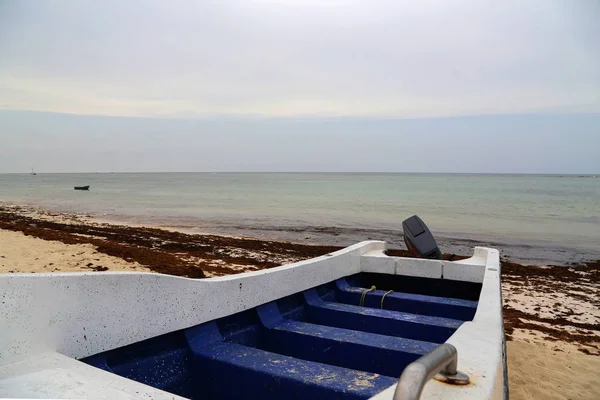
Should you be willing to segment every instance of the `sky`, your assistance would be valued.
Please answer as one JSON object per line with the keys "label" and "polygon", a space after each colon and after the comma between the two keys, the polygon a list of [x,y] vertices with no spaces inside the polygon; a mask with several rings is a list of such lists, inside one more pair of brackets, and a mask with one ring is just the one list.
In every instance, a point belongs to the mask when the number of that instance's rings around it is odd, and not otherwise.
{"label": "sky", "polygon": [[186,171],[205,170],[493,172],[600,173],[600,43],[600,4],[597,0],[459,1],[348,0],[92,1],[64,1],[49,2],[4,0],[0,2],[0,172],[23,172],[33,167],[42,172],[99,171]]}

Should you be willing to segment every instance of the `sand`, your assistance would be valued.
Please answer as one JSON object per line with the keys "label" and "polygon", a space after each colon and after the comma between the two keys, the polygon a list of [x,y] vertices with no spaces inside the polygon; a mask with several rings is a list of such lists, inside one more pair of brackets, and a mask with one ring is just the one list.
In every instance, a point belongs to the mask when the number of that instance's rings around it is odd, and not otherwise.
{"label": "sand", "polygon": [[7,207],[0,205],[0,229],[23,233],[28,236],[40,239],[60,242],[71,245],[84,244],[94,245],[99,253],[117,257],[130,262],[134,261],[158,273],[197,278],[221,276],[258,270],[277,266],[322,255],[340,249],[332,246],[317,246],[216,235],[193,235],[156,228],[96,223],[79,216],[65,216],[30,207],[11,206]]}
{"label": "sand", "polygon": [[600,399],[600,380],[598,376],[600,369],[600,357],[575,352],[569,353],[553,350],[542,344],[527,343],[516,340],[507,343],[509,374],[509,387],[511,400],[528,399],[545,399],[550,400],[557,399]]}
{"label": "sand", "polygon": [[27,236],[22,233],[5,230],[0,230],[0,273],[81,272],[102,271],[106,268],[111,271],[124,271],[149,272],[150,270],[135,262],[128,262],[122,259],[97,252],[94,245],[88,244],[66,244],[56,241],[50,241]]}
{"label": "sand", "polygon": [[[59,214],[24,207],[0,208],[0,245],[0,273],[71,272],[87,272],[96,270],[157,272],[190,277],[211,277],[262,269],[316,256],[336,249],[331,248],[212,235],[188,235],[149,228],[95,224],[85,217]],[[598,281],[600,272],[599,268],[529,267],[503,262],[503,294],[505,323],[507,338],[510,399],[600,399],[600,379],[596,378],[600,370],[600,288]]]}

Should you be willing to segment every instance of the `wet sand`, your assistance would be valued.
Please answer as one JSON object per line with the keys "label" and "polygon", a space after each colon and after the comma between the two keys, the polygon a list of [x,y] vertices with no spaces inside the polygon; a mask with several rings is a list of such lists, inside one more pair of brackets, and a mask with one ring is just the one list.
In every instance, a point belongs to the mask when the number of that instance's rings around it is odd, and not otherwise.
{"label": "wet sand", "polygon": [[[190,233],[244,236],[254,237],[263,240],[289,241],[294,243],[338,246],[345,247],[364,240],[381,240],[387,242],[391,248],[405,248],[401,231],[401,224],[399,220],[396,229],[353,227],[308,226],[276,226],[243,224],[238,226],[226,223],[215,226],[204,226],[198,228],[184,225],[180,226],[172,226],[172,228]],[[440,248],[449,253],[460,254],[468,254],[474,246],[492,247],[500,250],[502,256],[508,260],[525,265],[559,265],[580,264],[595,260],[600,259],[600,246],[595,249],[574,247],[547,241],[536,241],[529,238],[525,240],[511,237],[500,238],[481,234],[462,234],[454,232],[441,232],[437,229],[433,231]],[[106,222],[119,223],[120,219],[113,219]],[[131,220],[124,217],[128,226]]]}
{"label": "wet sand", "polygon": [[322,255],[340,249],[335,246],[316,246],[215,235],[193,235],[163,229],[92,223],[83,218],[26,207],[0,207],[0,229],[21,232],[28,236],[70,244],[90,244],[96,247],[97,252],[122,259],[129,262],[137,262],[154,272],[196,278],[220,276],[268,268]]}
{"label": "wet sand", "polygon": [[[44,211],[38,208],[13,206],[0,206],[0,273],[113,270],[150,271],[194,278],[212,277],[258,270],[317,256],[337,250],[340,246],[317,246],[279,241],[260,240],[251,238],[213,235],[194,235],[170,230],[96,223],[86,217]],[[532,399],[600,398],[600,388],[592,384],[599,369],[600,353],[600,261],[568,266],[525,266],[510,262],[503,258],[502,269],[505,328],[508,341],[509,379],[511,398]],[[408,256],[407,251],[391,250],[390,255]]]}

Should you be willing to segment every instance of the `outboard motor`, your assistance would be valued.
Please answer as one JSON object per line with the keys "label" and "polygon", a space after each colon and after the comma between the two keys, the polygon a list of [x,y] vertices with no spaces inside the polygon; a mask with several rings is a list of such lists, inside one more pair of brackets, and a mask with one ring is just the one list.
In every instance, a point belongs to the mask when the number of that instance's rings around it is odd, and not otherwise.
{"label": "outboard motor", "polygon": [[442,255],[432,234],[423,221],[416,215],[415,215],[403,221],[404,241],[409,251],[417,258],[436,259],[442,259]]}

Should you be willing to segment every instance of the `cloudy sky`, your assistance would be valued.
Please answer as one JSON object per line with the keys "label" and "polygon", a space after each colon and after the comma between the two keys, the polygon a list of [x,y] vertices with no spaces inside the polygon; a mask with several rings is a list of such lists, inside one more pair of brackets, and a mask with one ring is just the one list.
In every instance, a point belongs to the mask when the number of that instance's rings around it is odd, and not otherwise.
{"label": "cloudy sky", "polygon": [[[465,146],[464,155],[475,153],[478,146],[501,146],[502,150],[519,154],[542,154],[526,163],[517,157],[509,163],[458,165],[455,170],[475,172],[600,172],[600,163],[589,148],[600,149],[600,4],[597,0],[459,1],[344,0],[96,1],[0,1],[0,172],[20,171],[34,163],[40,171],[253,169],[292,170],[413,170],[414,162],[361,160],[361,142],[382,146],[393,155],[425,147],[433,159],[416,169],[431,171],[448,171],[448,146]],[[87,149],[94,165],[64,159],[64,153]],[[159,159],[161,149],[180,149],[177,157]],[[326,145],[335,162],[329,163],[324,152],[311,153],[311,149]],[[232,153],[229,139],[245,144],[245,152]],[[553,165],[548,159],[564,156],[568,150],[568,160]],[[106,143],[123,141],[123,146],[111,150]],[[298,151],[282,157],[292,142]],[[202,164],[193,160],[199,152],[206,156]],[[542,143],[548,147],[547,153],[533,150]]]}

